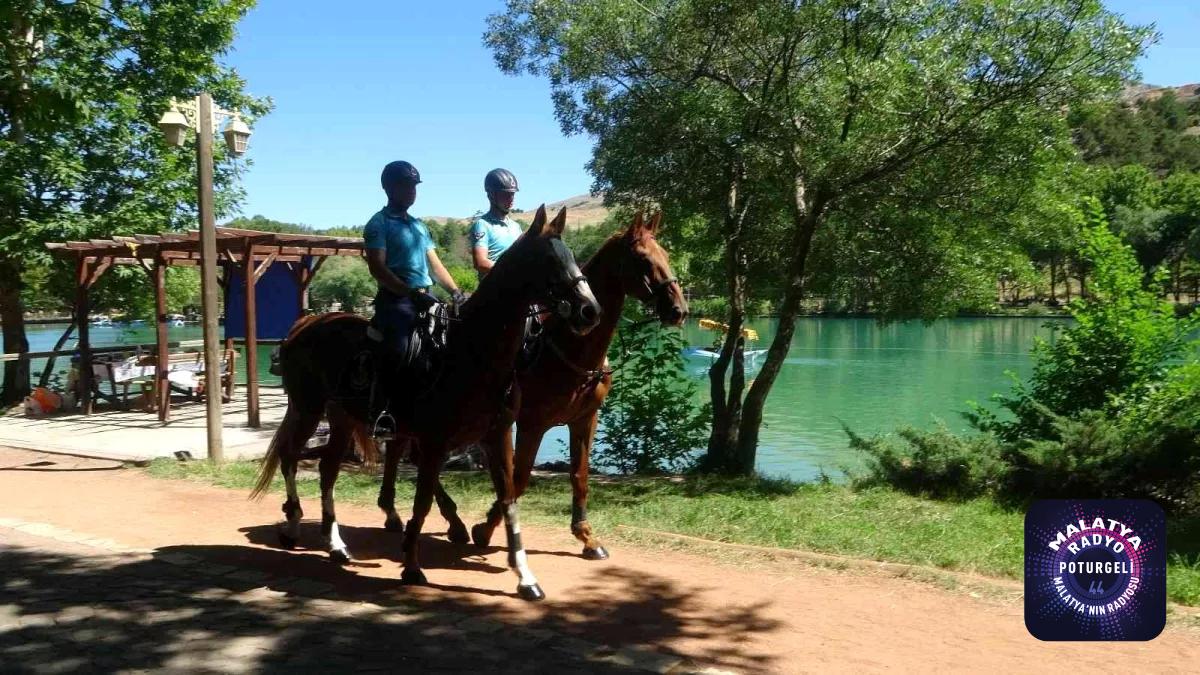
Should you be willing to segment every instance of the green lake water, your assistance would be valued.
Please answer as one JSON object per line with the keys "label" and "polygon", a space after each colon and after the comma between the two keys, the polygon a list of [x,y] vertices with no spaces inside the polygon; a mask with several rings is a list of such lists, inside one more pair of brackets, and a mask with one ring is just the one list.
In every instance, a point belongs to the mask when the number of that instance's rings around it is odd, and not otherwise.
{"label": "green lake water", "polygon": [[[1029,352],[1035,335],[1050,337],[1046,319],[1018,318],[947,319],[928,324],[909,322],[881,326],[869,319],[803,318],[798,321],[790,352],[766,405],[757,465],[763,473],[803,480],[817,477],[822,470],[836,476],[842,468],[860,466],[861,459],[849,450],[842,423],[861,433],[886,432],[904,424],[927,428],[940,418],[953,429],[966,429],[960,414],[967,400],[986,401],[993,392],[1008,391],[1010,379],[1004,373],[1009,370],[1024,378],[1033,370]],[[152,327],[144,326],[90,327],[94,346],[154,342]],[[32,351],[50,350],[65,326],[59,325],[28,326]],[[545,437],[539,460],[561,459],[567,430],[557,429]],[[748,324],[759,332],[761,340],[750,348],[766,348],[775,333],[775,320],[757,320]],[[689,359],[686,366],[701,388],[701,399],[707,398],[707,362]],[[708,345],[714,336],[691,322],[684,328],[689,344]],[[198,340],[203,336],[199,326],[170,327],[169,340]],[[259,347],[260,382],[271,386],[280,382],[266,371],[272,346]],[[43,363],[34,362],[35,379]],[[239,358],[239,372],[243,372],[245,358]]]}

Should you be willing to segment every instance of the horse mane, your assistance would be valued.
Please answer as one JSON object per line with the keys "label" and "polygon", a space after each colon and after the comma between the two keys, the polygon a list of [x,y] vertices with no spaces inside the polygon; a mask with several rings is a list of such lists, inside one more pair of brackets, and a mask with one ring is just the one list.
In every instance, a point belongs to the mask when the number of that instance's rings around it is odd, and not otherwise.
{"label": "horse mane", "polygon": [[337,320],[349,318],[363,321],[367,321],[364,317],[348,312],[333,312],[329,313],[315,314],[304,316],[299,319],[293,324],[285,338],[281,343],[281,347],[287,345],[300,333],[310,328]]}

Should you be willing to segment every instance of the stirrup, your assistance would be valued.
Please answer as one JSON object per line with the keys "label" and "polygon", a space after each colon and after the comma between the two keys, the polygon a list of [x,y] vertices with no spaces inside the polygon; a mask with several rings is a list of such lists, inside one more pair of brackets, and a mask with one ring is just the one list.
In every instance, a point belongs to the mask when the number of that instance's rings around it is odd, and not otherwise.
{"label": "stirrup", "polygon": [[379,414],[374,423],[372,434],[373,438],[376,442],[383,443],[395,440],[396,436],[396,422],[386,409]]}

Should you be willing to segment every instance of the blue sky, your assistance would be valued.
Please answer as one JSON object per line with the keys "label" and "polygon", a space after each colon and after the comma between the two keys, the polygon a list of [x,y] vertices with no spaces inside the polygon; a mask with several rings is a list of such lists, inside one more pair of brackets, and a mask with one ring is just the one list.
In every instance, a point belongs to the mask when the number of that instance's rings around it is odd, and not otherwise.
{"label": "blue sky", "polygon": [[[247,195],[241,213],[322,227],[362,224],[384,201],[377,184],[380,167],[396,158],[413,162],[423,175],[414,214],[464,216],[486,206],[481,182],[486,171],[501,165],[513,171],[522,183],[516,206],[526,209],[586,192],[592,181],[584,168],[592,145],[587,137],[563,137],[553,115],[548,84],[542,79],[501,75],[481,40],[486,16],[503,8],[500,0],[460,0],[434,3],[370,0],[336,3],[313,0],[261,0],[239,26],[239,36],[226,60],[245,77],[252,94],[273,96],[277,109],[256,124],[249,154],[254,163],[243,180]],[[1145,80],[1157,84],[1181,84],[1200,81],[1200,3],[1195,0],[1106,0],[1106,5],[1137,23],[1156,23],[1163,37],[1140,64]]]}

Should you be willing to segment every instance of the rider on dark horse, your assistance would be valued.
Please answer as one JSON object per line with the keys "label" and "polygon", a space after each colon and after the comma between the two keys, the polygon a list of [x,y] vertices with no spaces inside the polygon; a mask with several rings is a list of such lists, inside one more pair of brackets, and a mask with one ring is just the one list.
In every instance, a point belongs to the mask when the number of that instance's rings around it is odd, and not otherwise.
{"label": "rider on dark horse", "polygon": [[[407,212],[415,201],[417,184],[421,182],[420,173],[407,161],[394,161],[385,166],[381,175],[381,186],[387,196],[387,205],[370,218],[364,229],[366,255],[369,271],[380,287],[374,300],[375,314],[374,326],[383,333],[384,350],[401,365],[408,352],[414,320],[436,302],[429,292],[434,280],[451,294],[455,303],[459,304],[466,299],[440,260],[435,245],[425,224]],[[397,368],[389,368],[386,372],[396,372]]]}

